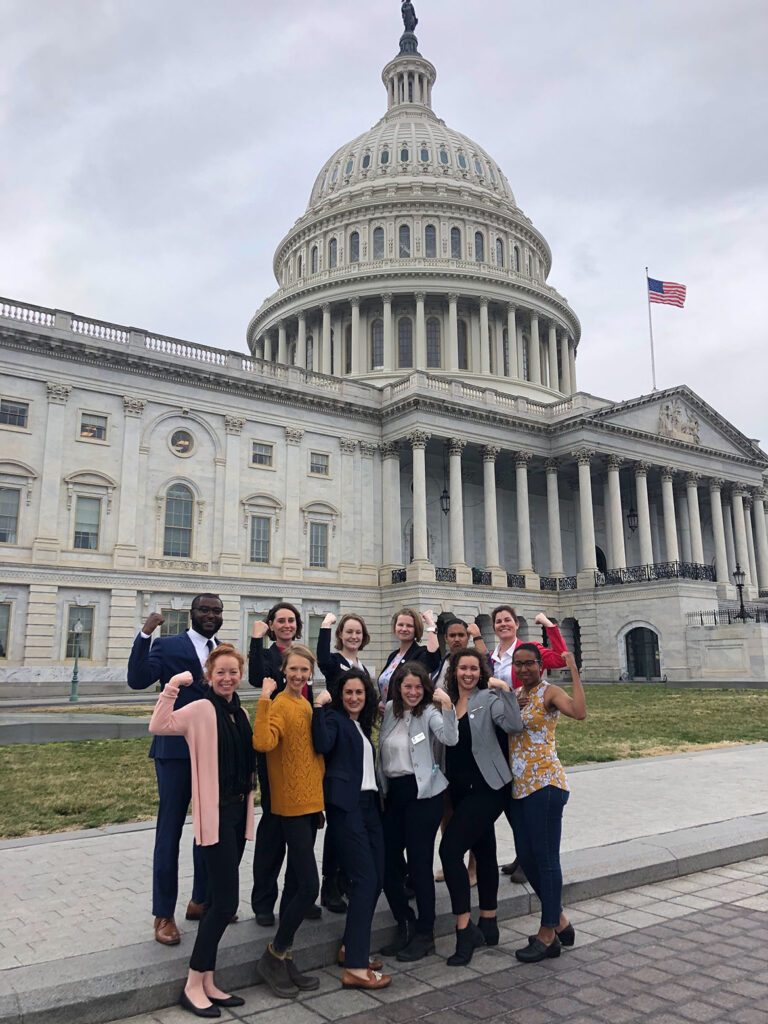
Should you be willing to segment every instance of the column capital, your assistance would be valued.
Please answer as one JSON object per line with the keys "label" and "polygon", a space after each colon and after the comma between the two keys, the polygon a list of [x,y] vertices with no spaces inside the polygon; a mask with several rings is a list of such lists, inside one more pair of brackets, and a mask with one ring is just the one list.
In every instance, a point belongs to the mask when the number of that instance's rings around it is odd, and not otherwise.
{"label": "column capital", "polygon": [[527,468],[528,463],[532,457],[532,453],[524,450],[519,450],[514,452],[515,464],[516,468]]}
{"label": "column capital", "polygon": [[756,488],[753,493],[753,500],[758,501],[765,502],[768,497],[768,492],[763,488]]}
{"label": "column capital", "polygon": [[350,304],[353,308],[355,307],[359,307],[361,300],[359,296],[354,296],[349,299]]}
{"label": "column capital", "polygon": [[646,477],[651,467],[651,463],[644,461],[636,461],[633,466],[635,477]]}
{"label": "column capital", "polygon": [[240,435],[246,422],[246,418],[237,416],[225,415],[225,430],[228,435]]}
{"label": "column capital", "polygon": [[399,458],[399,443],[396,441],[390,441],[388,442],[381,442],[378,446],[380,452],[383,459],[392,458]]}
{"label": "column capital", "polygon": [[743,500],[747,495],[747,489],[745,485],[736,483],[732,485],[731,491],[732,497],[740,498]]}
{"label": "column capital", "polygon": [[673,481],[675,477],[677,470],[672,467],[668,466],[661,466],[660,469],[660,474],[662,481]]}
{"label": "column capital", "polygon": [[483,447],[482,452],[484,462],[490,462],[494,463],[501,450],[500,446],[488,445]]}
{"label": "column capital", "polygon": [[538,324],[539,320],[539,315],[531,310],[530,315],[530,319],[532,323],[535,322]]}
{"label": "column capital", "polygon": [[745,491],[742,498],[743,504],[745,510],[751,510],[753,502],[753,496],[749,491]]}
{"label": "column capital", "polygon": [[622,465],[623,461],[620,457],[614,454],[606,456],[606,466],[609,472],[612,471],[618,471]]}
{"label": "column capital", "polygon": [[425,449],[429,440],[431,435],[428,432],[420,430],[415,430],[408,435],[408,439],[413,449]]}
{"label": "column capital", "polygon": [[66,404],[70,396],[72,390],[72,386],[53,382],[46,382],[46,393],[48,402],[54,404]]}
{"label": "column capital", "polygon": [[479,297],[479,305],[482,309],[484,306],[487,310],[489,304],[489,300],[486,296]]}
{"label": "column capital", "polygon": [[689,486],[697,487],[701,479],[701,473],[697,472],[688,472],[685,477],[686,486],[691,487]]}
{"label": "column capital", "polygon": [[330,313],[331,309],[331,304],[328,302],[321,304],[321,309],[323,313],[323,314]]}
{"label": "column capital", "polygon": [[281,319],[276,322],[275,326],[280,330],[284,330],[286,326],[286,322],[285,319]]}
{"label": "column capital", "polygon": [[343,437],[339,439],[340,448],[343,454],[353,455],[357,446],[357,442],[355,439],[347,437]]}
{"label": "column capital", "polygon": [[375,444],[369,442],[361,441],[360,440],[359,445],[361,453],[364,457],[368,457],[372,458],[375,454],[377,447]]}
{"label": "column capital", "polygon": [[387,304],[391,304],[393,297],[393,293],[389,292],[384,292],[381,296],[383,303]]}
{"label": "column capital", "polygon": [[461,456],[464,449],[466,447],[467,441],[459,438],[450,438],[447,443],[448,447],[449,455],[457,455]]}
{"label": "column capital", "polygon": [[725,483],[725,479],[717,477],[712,477],[709,481],[709,487],[710,491],[715,491],[720,492],[724,489]]}
{"label": "column capital", "polygon": [[453,303],[457,303],[459,298],[458,294],[456,293],[448,293],[448,298],[449,302]]}
{"label": "column capital", "polygon": [[426,298],[426,292],[421,291],[413,293],[417,302],[424,302]]}
{"label": "column capital", "polygon": [[545,467],[547,474],[557,474],[559,466],[559,460],[555,458],[550,458],[545,460]]}
{"label": "column capital", "polygon": [[585,446],[572,451],[571,454],[578,464],[579,465],[589,465],[591,460],[595,454],[595,449]]}
{"label": "column capital", "polygon": [[306,322],[307,313],[305,310],[301,310],[297,312],[297,318],[300,322],[302,321]]}
{"label": "column capital", "polygon": [[508,313],[515,313],[517,309],[518,308],[516,304],[512,302],[508,302],[507,305],[507,309]]}
{"label": "column capital", "polygon": [[285,427],[286,440],[289,445],[300,445],[304,435],[304,430],[300,428],[289,427]]}
{"label": "column capital", "polygon": [[124,413],[126,416],[141,417],[146,406],[146,400],[135,398],[131,396],[123,396]]}

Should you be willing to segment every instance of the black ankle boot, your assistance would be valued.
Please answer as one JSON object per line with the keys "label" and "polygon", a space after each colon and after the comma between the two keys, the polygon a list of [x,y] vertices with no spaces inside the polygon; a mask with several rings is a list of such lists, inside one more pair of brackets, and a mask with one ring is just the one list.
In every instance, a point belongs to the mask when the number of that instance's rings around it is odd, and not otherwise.
{"label": "black ankle boot", "polygon": [[423,933],[415,932],[409,942],[401,951],[397,953],[397,960],[401,962],[414,962],[434,953],[435,949],[434,935],[431,933]]}
{"label": "black ankle boot", "polygon": [[456,929],[456,951],[447,960],[448,966],[465,966],[470,963],[475,949],[485,944],[484,932],[470,921],[464,929]]}
{"label": "black ankle boot", "polygon": [[498,923],[496,917],[490,918],[480,916],[478,922],[478,926],[484,937],[486,946],[496,946],[499,942],[499,932]]}
{"label": "black ankle boot", "polygon": [[379,951],[383,956],[395,956],[409,944],[413,935],[413,921],[407,921],[397,922],[397,930],[395,938],[389,943],[381,947]]}

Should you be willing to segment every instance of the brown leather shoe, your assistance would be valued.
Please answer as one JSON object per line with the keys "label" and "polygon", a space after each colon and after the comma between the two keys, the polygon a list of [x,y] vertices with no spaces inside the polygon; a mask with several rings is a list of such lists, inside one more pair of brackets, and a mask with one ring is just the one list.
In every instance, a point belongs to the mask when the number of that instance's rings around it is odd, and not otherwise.
{"label": "brown leather shoe", "polygon": [[[369,966],[371,970],[376,971],[380,970],[383,965],[381,960],[373,956],[369,956]],[[337,955],[337,962],[338,966],[343,967],[345,966],[345,949],[342,945]]]}
{"label": "brown leather shoe", "polygon": [[203,902],[200,903],[190,900],[187,907],[185,916],[186,920],[200,920],[203,916],[207,906],[207,904]]}
{"label": "brown leather shoe", "polygon": [[342,988],[347,989],[381,989],[390,985],[392,980],[391,976],[369,969],[367,973],[367,978],[361,978],[345,969],[342,974]]}
{"label": "brown leather shoe", "polygon": [[165,918],[155,917],[154,922],[155,941],[165,945],[176,945],[180,943],[180,935],[173,917],[169,918]]}

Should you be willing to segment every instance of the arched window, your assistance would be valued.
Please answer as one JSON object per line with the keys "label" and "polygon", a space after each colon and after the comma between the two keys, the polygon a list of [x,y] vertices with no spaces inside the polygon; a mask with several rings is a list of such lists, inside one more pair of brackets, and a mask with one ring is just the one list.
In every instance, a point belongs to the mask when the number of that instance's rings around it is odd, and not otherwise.
{"label": "arched window", "polygon": [[345,176],[351,175],[354,167],[354,158],[350,157],[347,162],[345,169]]}
{"label": "arched window", "polygon": [[449,163],[449,157],[448,153],[445,149],[441,149],[439,155],[440,162],[443,166],[447,166]]}
{"label": "arched window", "polygon": [[300,278],[303,276],[303,257],[300,253],[297,260],[297,277]]}
{"label": "arched window", "polygon": [[425,228],[425,256],[428,258],[436,258],[437,254],[437,248],[436,229],[434,225],[429,224]]}
{"label": "arched window", "polygon": [[456,259],[462,259],[462,247],[461,230],[457,227],[451,227],[451,258]]}
{"label": "arched window", "polygon": [[359,261],[360,242],[359,233],[355,231],[350,235],[349,246],[349,258],[350,262],[354,263]]}
{"label": "arched window", "polygon": [[521,264],[520,259],[520,250],[516,244],[513,248],[513,270],[519,273]]}
{"label": "arched window", "polygon": [[507,328],[503,328],[503,372],[504,376],[509,377],[510,373],[510,362],[509,339],[509,332]]}
{"label": "arched window", "polygon": [[318,272],[318,247],[313,245],[311,252],[311,273],[314,274]]}
{"label": "arched window", "polygon": [[411,368],[413,365],[413,333],[412,320],[408,317],[401,317],[398,323],[398,364],[399,368]]}
{"label": "arched window", "polygon": [[381,165],[386,166],[389,162],[389,151],[385,149],[381,152],[380,157],[380,161]]}
{"label": "arched window", "polygon": [[435,317],[431,317],[427,319],[426,327],[427,349],[427,367],[441,367],[441,352],[440,321]]}
{"label": "arched window", "polygon": [[306,340],[306,369],[313,372],[313,364],[314,344],[313,335],[308,333]]}
{"label": "arched window", "polygon": [[384,259],[385,251],[385,241],[384,230],[381,226],[374,229],[373,236],[373,260],[380,260]]}
{"label": "arched window", "polygon": [[409,258],[411,254],[411,249],[410,228],[406,225],[401,225],[399,229],[399,258]]}
{"label": "arched window", "polygon": [[523,336],[522,347],[522,379],[529,380],[529,348],[530,340],[527,336]]}
{"label": "arched window", "polygon": [[352,373],[352,329],[351,325],[346,325],[344,339],[345,337],[344,358],[344,373],[348,375]]}
{"label": "arched window", "polygon": [[410,157],[409,148],[403,147],[400,152],[400,157],[401,163],[405,163],[409,162]]}
{"label": "arched window", "polygon": [[338,244],[336,238],[332,238],[329,243],[328,252],[328,265],[330,269],[336,268],[337,264]]}
{"label": "arched window", "polygon": [[429,162],[430,158],[430,152],[428,148],[423,145],[420,150],[420,160],[424,163]]}
{"label": "arched window", "polygon": [[167,490],[165,505],[165,519],[163,556],[188,558],[191,556],[192,542],[192,528],[194,504],[194,497],[190,489],[182,484],[174,484]]}
{"label": "arched window", "polygon": [[334,167],[331,178],[331,184],[335,184],[338,178],[339,167],[338,164]]}
{"label": "arched window", "polygon": [[371,347],[371,366],[373,370],[382,369],[384,364],[384,341],[383,320],[379,318],[374,320],[371,325],[371,335],[370,339]]}
{"label": "arched window", "polygon": [[461,370],[469,370],[467,331],[466,323],[463,319],[459,319],[457,325],[458,349],[458,368]]}
{"label": "arched window", "polygon": [[483,168],[478,158],[476,156],[474,159],[474,167],[477,174],[482,177],[483,175]]}
{"label": "arched window", "polygon": [[484,262],[484,238],[482,232],[478,231],[475,234],[475,260],[478,262]]}
{"label": "arched window", "polygon": [[496,260],[497,266],[503,268],[504,264],[504,248],[502,240],[498,237],[496,240]]}
{"label": "arched window", "polygon": [[370,167],[371,159],[370,153],[366,153],[363,157],[362,162],[362,167],[365,171]]}

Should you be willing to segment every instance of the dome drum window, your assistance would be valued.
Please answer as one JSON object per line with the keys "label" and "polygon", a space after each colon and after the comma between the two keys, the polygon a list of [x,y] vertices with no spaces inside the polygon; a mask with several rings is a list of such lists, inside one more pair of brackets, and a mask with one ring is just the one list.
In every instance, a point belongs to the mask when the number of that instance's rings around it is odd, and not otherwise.
{"label": "dome drum window", "polygon": [[439,155],[439,160],[442,165],[447,167],[449,163],[449,157],[448,153],[445,149],[441,149]]}
{"label": "dome drum window", "polygon": [[361,165],[363,170],[369,169],[371,162],[371,157],[370,153],[367,153],[363,156]]}
{"label": "dome drum window", "polygon": [[336,238],[332,238],[329,243],[328,252],[328,264],[330,270],[337,266],[338,252],[338,244]]}
{"label": "dome drum window", "polygon": [[484,262],[485,258],[484,247],[484,238],[482,232],[478,231],[475,234],[474,245],[475,243],[475,262]]}
{"label": "dome drum window", "polygon": [[410,154],[408,148],[403,147],[400,152],[400,159],[403,164],[409,162]]}
{"label": "dome drum window", "polygon": [[428,148],[422,147],[420,150],[420,160],[424,163],[428,163],[430,160],[430,152]]}
{"label": "dome drum window", "polygon": [[474,159],[474,167],[476,172],[478,176],[483,177],[483,169],[479,160],[476,156]]}
{"label": "dome drum window", "polygon": [[349,177],[351,175],[354,168],[354,158],[350,157],[346,164],[345,171],[345,176]]}
{"label": "dome drum window", "polygon": [[399,258],[410,258],[411,254],[411,245],[410,228],[406,225],[401,225],[399,229]]}
{"label": "dome drum window", "polygon": [[380,162],[382,166],[388,165],[390,156],[389,151],[385,149],[381,152],[380,157]]}
{"label": "dome drum window", "polygon": [[335,184],[337,182],[338,178],[339,167],[338,164],[334,167],[331,178],[331,184]]}
{"label": "dome drum window", "polygon": [[385,239],[384,230],[381,226],[374,229],[373,236],[373,260],[383,260],[385,257]]}
{"label": "dome drum window", "polygon": [[462,259],[462,249],[461,230],[457,227],[451,227],[451,259]]}
{"label": "dome drum window", "polygon": [[425,227],[424,244],[425,258],[437,258],[437,234],[435,226],[430,224]]}
{"label": "dome drum window", "polygon": [[354,231],[350,236],[349,243],[349,259],[351,263],[355,263],[359,262],[360,256],[360,237],[358,232]]}
{"label": "dome drum window", "polygon": [[464,154],[460,152],[458,155],[458,164],[462,171],[466,171],[468,166],[466,158]]}
{"label": "dome drum window", "polygon": [[398,322],[398,368],[413,368],[413,327],[411,317],[401,317]]}

